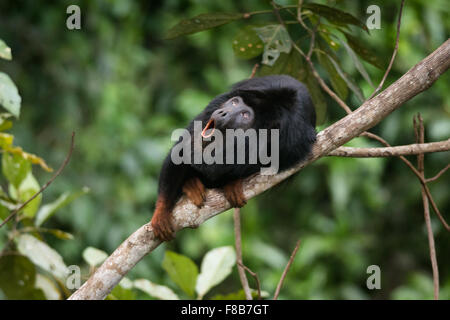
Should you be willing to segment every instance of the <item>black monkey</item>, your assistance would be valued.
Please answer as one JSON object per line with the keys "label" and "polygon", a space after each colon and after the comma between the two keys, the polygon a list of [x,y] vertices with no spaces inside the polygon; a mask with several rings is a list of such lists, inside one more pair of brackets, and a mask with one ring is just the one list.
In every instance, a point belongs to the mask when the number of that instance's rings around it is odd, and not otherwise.
{"label": "black monkey", "polygon": [[[189,143],[193,146],[195,139],[200,139],[202,148],[209,144],[211,132],[218,129],[225,137],[225,129],[279,129],[279,170],[287,169],[307,156],[316,138],[315,125],[316,117],[314,108],[309,93],[304,85],[290,76],[282,75],[276,75],[245,80],[234,85],[229,92],[220,95],[213,99],[209,104],[190,124],[187,128],[192,137]],[[210,164],[201,163],[196,164],[174,163],[170,152],[164,161],[161,171],[159,181],[159,192],[154,214],[151,221],[155,236],[163,240],[170,240],[175,236],[171,222],[171,212],[176,202],[184,192],[197,207],[201,207],[205,199],[205,188],[222,188],[227,199],[233,207],[242,207],[246,202],[242,189],[242,179],[247,177],[259,171],[263,166],[260,161],[252,164],[248,162],[247,154],[244,164],[222,164],[218,163]],[[194,121],[201,121],[201,133],[194,134]],[[251,146],[247,138],[240,142],[245,144],[245,149],[247,153]],[[191,156],[193,160],[196,149],[192,147]],[[180,139],[172,149],[178,144],[182,143]],[[222,146],[225,150],[225,141]]]}

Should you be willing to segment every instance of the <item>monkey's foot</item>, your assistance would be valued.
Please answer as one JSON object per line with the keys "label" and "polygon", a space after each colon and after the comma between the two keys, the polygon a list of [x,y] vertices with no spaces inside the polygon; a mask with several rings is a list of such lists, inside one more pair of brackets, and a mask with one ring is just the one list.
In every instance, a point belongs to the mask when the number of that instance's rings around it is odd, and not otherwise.
{"label": "monkey's foot", "polygon": [[174,239],[175,237],[175,233],[171,224],[170,219],[156,215],[152,218],[151,223],[155,237],[158,238],[163,241],[169,241]]}
{"label": "monkey's foot", "polygon": [[155,211],[152,218],[151,223],[155,237],[156,237],[163,241],[169,241],[175,238],[175,233],[171,221],[171,211],[167,209],[166,203],[164,197],[159,197],[156,206]]}
{"label": "monkey's foot", "polygon": [[204,186],[200,179],[197,176],[186,181],[183,187],[183,191],[188,197],[197,207],[201,207],[203,204],[205,200],[206,195]]}
{"label": "monkey's foot", "polygon": [[241,179],[231,182],[224,186],[224,193],[226,198],[231,205],[231,206],[235,208],[239,208],[243,207],[246,203],[247,202],[243,193],[242,183]]}

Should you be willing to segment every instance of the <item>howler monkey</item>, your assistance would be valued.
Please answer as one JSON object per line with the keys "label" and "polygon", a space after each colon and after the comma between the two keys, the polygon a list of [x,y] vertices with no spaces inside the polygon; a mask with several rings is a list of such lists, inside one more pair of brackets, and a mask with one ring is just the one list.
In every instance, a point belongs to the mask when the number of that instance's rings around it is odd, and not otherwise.
{"label": "howler monkey", "polygon": [[[274,75],[244,80],[232,86],[231,90],[214,98],[202,112],[190,123],[185,132],[189,133],[189,139],[180,138],[164,161],[159,178],[159,192],[155,210],[151,222],[155,236],[162,240],[170,240],[175,236],[171,221],[171,213],[176,202],[184,192],[196,206],[201,207],[205,199],[205,188],[221,188],[232,207],[242,207],[246,202],[242,189],[242,179],[255,173],[265,166],[261,160],[251,162],[249,154],[253,150],[271,150],[270,154],[278,152],[278,169],[283,171],[306,157],[310,151],[316,137],[315,127],[316,115],[309,93],[304,85],[290,76],[282,75]],[[260,144],[261,138],[257,135],[257,140],[252,141],[250,135],[244,135],[244,139],[238,139],[239,135],[228,137],[228,129],[242,129],[239,133],[248,132],[250,128],[262,132],[278,128],[277,140],[266,139],[266,146]],[[201,154],[204,149],[218,143],[217,133],[226,138],[211,152],[212,156],[231,156],[226,160],[213,163],[204,161],[194,161],[195,156]],[[237,151],[241,145],[245,151],[244,158],[239,163]],[[186,161],[175,161],[173,155],[177,155],[174,148],[181,149],[177,154]],[[232,145],[231,149],[227,149],[228,145]],[[182,150],[182,146],[188,147]]]}

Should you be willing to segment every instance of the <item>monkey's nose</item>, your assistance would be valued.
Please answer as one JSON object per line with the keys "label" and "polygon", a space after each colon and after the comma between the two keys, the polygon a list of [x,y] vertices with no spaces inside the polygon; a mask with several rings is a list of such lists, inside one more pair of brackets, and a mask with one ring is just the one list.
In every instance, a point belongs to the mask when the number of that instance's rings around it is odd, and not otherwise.
{"label": "monkey's nose", "polygon": [[215,116],[221,118],[225,118],[228,114],[229,113],[225,110],[223,109],[219,109],[215,111],[212,115],[213,118]]}

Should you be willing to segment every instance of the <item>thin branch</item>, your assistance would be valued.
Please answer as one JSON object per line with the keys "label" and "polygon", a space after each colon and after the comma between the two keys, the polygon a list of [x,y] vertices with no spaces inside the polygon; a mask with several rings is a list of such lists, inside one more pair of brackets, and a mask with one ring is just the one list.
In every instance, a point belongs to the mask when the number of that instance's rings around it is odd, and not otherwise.
{"label": "thin branch", "polygon": [[302,6],[303,4],[303,0],[299,0],[298,2],[297,9],[297,17],[296,17],[298,21],[303,27],[305,29],[306,29],[311,35],[312,31],[304,22],[301,13]]}
{"label": "thin branch", "polygon": [[273,300],[277,300],[278,297],[282,286],[287,274],[298,250],[300,246],[301,241],[299,240],[298,239],[296,246],[293,251],[287,264],[283,272],[279,282],[276,288],[276,289]]}
{"label": "thin branch", "polygon": [[[241,283],[247,300],[253,300],[252,296],[247,277],[246,276],[243,263],[242,252],[241,228],[240,210],[239,208],[235,208],[233,217],[234,221],[235,241],[236,252],[238,268],[238,272]],[[259,66],[259,64],[255,64],[253,68],[252,72],[250,76],[250,79],[254,77]]]}
{"label": "thin branch", "polygon": [[274,1],[271,1],[271,4],[273,8],[273,12],[275,15],[278,21],[281,25],[285,26],[284,20],[282,19],[280,15],[278,6],[277,5]]}
{"label": "thin branch", "polygon": [[261,288],[260,281],[258,275],[249,268],[241,263],[242,262],[237,261],[237,264],[241,266],[243,268],[255,279],[257,290],[258,296],[258,300],[262,299],[261,298]]}
{"label": "thin branch", "polygon": [[249,78],[250,79],[254,77],[259,67],[259,65],[260,64],[256,63],[253,68],[252,71],[252,72]]}
{"label": "thin branch", "polygon": [[428,143],[423,143],[389,147],[379,148],[363,148],[345,147],[343,146],[336,149],[329,153],[328,156],[350,157],[359,158],[387,157],[405,156],[410,155],[415,155],[424,153],[441,152],[450,151],[450,139],[444,141]]}
{"label": "thin branch", "polygon": [[322,89],[330,95],[347,113],[348,114],[352,113],[352,111],[349,106],[332,91],[320,76],[316,70],[310,58],[293,42],[292,41],[292,46],[304,57],[307,62],[314,77],[315,77]]}
{"label": "thin branch", "polygon": [[74,147],[74,142],[75,132],[72,132],[71,143],[69,151],[64,161],[60,167],[46,184],[36,193],[30,198],[26,201],[18,208],[13,211],[0,225],[0,228],[4,226],[10,219],[16,215],[27,205],[33,200],[47,188],[48,188],[53,181],[57,178],[68,163],[71,157]]}
{"label": "thin branch", "polygon": [[[450,40],[447,40],[438,48],[408,71],[399,79],[371,100],[365,102],[355,111],[318,133],[316,141],[309,156],[305,159],[291,168],[270,176],[257,174],[243,180],[243,190],[246,200],[252,198],[278,184],[303,168],[376,125],[388,115],[421,92],[427,90],[450,66]],[[147,224],[142,226],[126,239],[97,270],[69,299],[74,300],[104,299],[107,295],[132,268],[146,255],[160,245],[161,241],[155,238],[151,225]],[[229,204],[222,192],[209,188],[206,193],[206,200],[202,208],[198,208],[185,197],[180,198],[172,213],[172,223],[176,231],[186,228],[194,228],[199,226],[207,220],[230,208]]]}
{"label": "thin branch", "polygon": [[393,53],[390,62],[386,71],[379,85],[368,99],[369,100],[375,96],[381,89],[382,88],[387,77],[391,69],[397,53],[398,51],[399,40],[400,32],[401,21],[403,8],[404,6],[404,0],[401,1],[398,19],[397,24],[397,30],[396,41]]}
{"label": "thin branch", "polygon": [[429,201],[426,193],[423,187],[421,189],[422,198],[424,209],[424,214],[426,225],[428,241],[429,247],[430,259],[432,267],[433,277],[434,297],[437,301],[439,298],[439,273],[437,260],[436,255],[435,245],[433,233],[431,223],[429,207]]}
{"label": "thin branch", "polygon": [[[421,189],[422,198],[424,209],[424,216],[426,224],[427,233],[429,248],[431,265],[432,265],[433,278],[434,294],[434,299],[437,300],[439,299],[439,273],[437,260],[435,246],[433,231],[432,229],[429,208],[429,203],[427,195],[424,187],[422,184]],[[418,122],[414,117],[414,127],[416,135],[416,143],[424,143],[424,127],[422,118],[421,119],[420,113],[417,117]],[[418,169],[423,179],[425,175],[424,168],[424,154],[422,153],[417,155]]]}
{"label": "thin branch", "polygon": [[240,209],[235,207],[233,216],[234,220],[235,242],[237,262],[238,262],[238,271],[241,283],[247,300],[253,300],[247,277],[246,276],[244,268],[242,267],[243,263],[242,256],[242,245],[241,236],[240,213]]}
{"label": "thin branch", "polygon": [[433,177],[431,178],[426,179],[425,181],[426,183],[434,181],[438,179],[450,168],[450,164],[447,164],[446,167],[445,167],[438,173]]}
{"label": "thin branch", "polygon": [[[308,64],[313,75],[316,79],[323,90],[327,92],[349,115],[352,111],[348,105],[334,93],[334,91],[330,89],[321,77],[315,68],[312,62],[311,57],[312,50],[314,45],[315,37],[312,36],[316,33],[309,28],[308,29],[301,18],[300,18],[299,22],[307,29],[311,36],[310,50],[306,55],[301,48],[293,41],[291,41],[293,47],[304,57]],[[279,13],[279,10],[276,4],[272,1],[271,3],[273,7],[273,11],[276,17],[280,24],[285,25]],[[297,18],[298,20],[298,13]]]}

